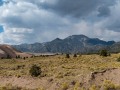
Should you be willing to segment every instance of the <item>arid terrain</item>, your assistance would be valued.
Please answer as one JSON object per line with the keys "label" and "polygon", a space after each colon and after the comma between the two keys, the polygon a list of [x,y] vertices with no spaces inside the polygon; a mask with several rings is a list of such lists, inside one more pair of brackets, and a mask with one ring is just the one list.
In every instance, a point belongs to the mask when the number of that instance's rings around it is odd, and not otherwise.
{"label": "arid terrain", "polygon": [[16,58],[18,56],[23,57],[21,58],[26,57],[31,57],[32,55],[25,53],[23,53],[15,49],[9,45],[0,45],[0,58]]}
{"label": "arid terrain", "polygon": [[0,0],[0,90],[120,90],[120,0]]}
{"label": "arid terrain", "polygon": [[[105,57],[100,56],[95,54],[91,55],[77,55],[77,57],[73,57],[73,55],[70,55],[70,58],[65,58],[67,57],[63,54],[64,55],[46,56],[40,56],[23,59],[15,59],[17,58],[9,59],[1,59],[0,62],[0,85],[1,89],[0,90],[120,90],[119,86],[120,84],[120,77],[119,79],[120,71],[120,62],[117,61],[118,57],[119,59],[120,54],[112,54],[111,56]],[[42,73],[37,77],[32,77],[29,72],[30,69],[33,64],[37,65],[37,66],[41,67]]]}

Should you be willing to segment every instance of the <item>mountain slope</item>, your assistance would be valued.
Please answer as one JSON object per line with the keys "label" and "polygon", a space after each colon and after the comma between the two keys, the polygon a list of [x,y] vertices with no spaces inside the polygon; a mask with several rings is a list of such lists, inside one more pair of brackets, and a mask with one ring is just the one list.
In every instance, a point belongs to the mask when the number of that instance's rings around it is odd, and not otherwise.
{"label": "mountain slope", "polygon": [[22,57],[29,57],[32,56],[26,53],[23,53],[19,51],[18,51],[14,48],[9,45],[0,45],[0,58],[7,58],[8,56],[12,58],[14,58],[19,55]]}
{"label": "mountain slope", "polygon": [[110,51],[112,52],[116,52],[114,53],[120,52],[120,42],[118,42],[110,46]]}
{"label": "mountain slope", "polygon": [[62,39],[56,38],[55,40],[48,42],[44,43],[40,43],[28,44],[14,45],[13,47],[21,51],[26,52],[44,53],[48,52],[57,53],[79,53],[77,52],[86,53],[92,53],[90,52],[94,53],[103,48],[107,48],[107,47],[112,45],[116,43],[113,41],[108,41],[108,42],[101,40],[97,38],[90,38],[84,35],[73,35],[68,37],[64,39]]}

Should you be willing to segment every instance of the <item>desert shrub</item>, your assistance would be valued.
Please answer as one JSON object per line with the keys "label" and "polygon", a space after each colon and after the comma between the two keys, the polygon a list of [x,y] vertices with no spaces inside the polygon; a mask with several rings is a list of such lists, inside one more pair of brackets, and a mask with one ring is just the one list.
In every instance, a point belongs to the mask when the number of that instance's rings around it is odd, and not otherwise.
{"label": "desert shrub", "polygon": [[75,85],[76,83],[76,81],[72,81],[71,84],[71,85]]}
{"label": "desert shrub", "polygon": [[16,55],[16,59],[17,59],[21,58],[19,54],[17,57]]}
{"label": "desert shrub", "polygon": [[120,85],[116,85],[116,90],[120,90]]}
{"label": "desert shrub", "polygon": [[35,90],[46,90],[42,87],[39,88]]}
{"label": "desert shrub", "polygon": [[33,56],[29,57],[31,58],[35,57]]}
{"label": "desert shrub", "polygon": [[108,56],[111,56],[111,53],[109,51]]}
{"label": "desert shrub", "polygon": [[76,82],[74,86],[74,89],[72,90],[79,90],[80,84],[79,82]]}
{"label": "desert shrub", "polygon": [[116,90],[116,86],[110,81],[109,80],[105,80],[102,87],[103,90]]}
{"label": "desert shrub", "polygon": [[27,57],[22,58],[25,60],[26,58]]}
{"label": "desert shrub", "polygon": [[24,69],[25,65],[17,65],[16,70],[20,69]]}
{"label": "desert shrub", "polygon": [[22,76],[19,74],[14,75],[18,78],[20,78]]}
{"label": "desert shrub", "polygon": [[4,59],[4,57],[1,57],[1,59]]}
{"label": "desert shrub", "polygon": [[63,73],[59,72],[56,76],[56,78],[63,78],[64,77]]}
{"label": "desert shrub", "polygon": [[23,89],[20,87],[16,86],[12,86],[12,84],[7,84],[4,86],[0,86],[0,90],[26,90],[28,89]]}
{"label": "desert shrub", "polygon": [[20,58],[20,55],[18,55],[18,58]]}
{"label": "desert shrub", "polygon": [[97,85],[92,85],[89,90],[98,90],[96,86]]}
{"label": "desert shrub", "polygon": [[11,59],[11,57],[8,53],[7,58],[7,59]]}
{"label": "desert shrub", "polygon": [[117,85],[113,83],[109,80],[105,80],[101,89],[99,90],[120,90],[120,85]]}
{"label": "desert shrub", "polygon": [[42,72],[40,67],[36,65],[33,65],[30,69],[29,71],[30,75],[36,77],[40,75],[41,73]]}
{"label": "desert shrub", "polygon": [[77,57],[77,54],[74,54],[73,57]]}
{"label": "desert shrub", "polygon": [[66,54],[66,58],[70,58],[70,55],[68,54]]}
{"label": "desert shrub", "polygon": [[16,60],[18,58],[16,55]]}
{"label": "desert shrub", "polygon": [[118,60],[116,61],[120,62],[120,57],[116,59]]}
{"label": "desert shrub", "polygon": [[106,50],[101,50],[100,52],[100,56],[104,56],[107,57],[108,55],[108,51]]}
{"label": "desert shrub", "polygon": [[62,89],[63,90],[67,90],[69,86],[67,83],[63,83],[61,87]]}

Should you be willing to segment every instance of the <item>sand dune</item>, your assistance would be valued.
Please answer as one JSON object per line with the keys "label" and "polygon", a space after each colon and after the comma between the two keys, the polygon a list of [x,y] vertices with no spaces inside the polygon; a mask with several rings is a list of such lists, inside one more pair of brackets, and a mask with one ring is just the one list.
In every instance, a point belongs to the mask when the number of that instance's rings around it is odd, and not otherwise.
{"label": "sand dune", "polygon": [[23,53],[15,49],[9,45],[0,45],[0,58],[4,58],[8,57],[8,55],[12,58],[17,58],[15,57],[19,55],[21,57],[31,57],[32,55],[25,53]]}

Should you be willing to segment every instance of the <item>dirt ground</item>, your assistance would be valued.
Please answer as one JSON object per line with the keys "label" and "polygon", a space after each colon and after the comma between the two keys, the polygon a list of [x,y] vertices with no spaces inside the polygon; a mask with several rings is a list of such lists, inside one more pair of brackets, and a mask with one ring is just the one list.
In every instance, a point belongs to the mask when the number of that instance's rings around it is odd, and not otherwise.
{"label": "dirt ground", "polygon": [[57,90],[54,88],[57,88],[57,84],[55,87],[55,83],[54,83],[48,79],[46,78],[41,78],[43,79],[38,78],[26,77],[18,77],[20,78],[11,76],[9,77],[0,77],[0,84],[1,86],[5,86],[9,84],[13,85],[11,86],[16,86],[25,88],[29,89],[44,88],[47,90]]}
{"label": "dirt ground", "polygon": [[108,69],[101,72],[95,72],[91,74],[91,83],[95,83],[97,85],[101,85],[102,84],[104,80],[109,80],[114,83],[116,84],[120,84],[120,68],[111,68],[113,69]]}

